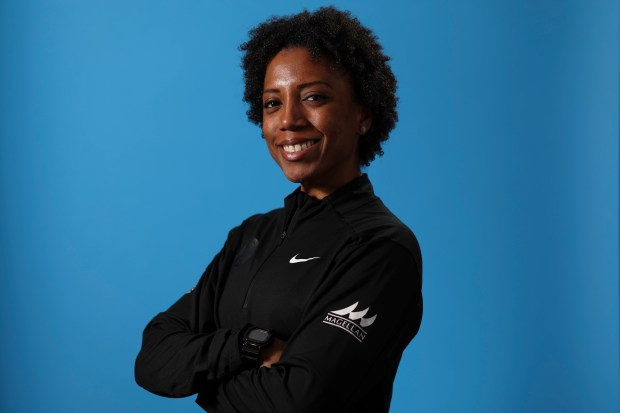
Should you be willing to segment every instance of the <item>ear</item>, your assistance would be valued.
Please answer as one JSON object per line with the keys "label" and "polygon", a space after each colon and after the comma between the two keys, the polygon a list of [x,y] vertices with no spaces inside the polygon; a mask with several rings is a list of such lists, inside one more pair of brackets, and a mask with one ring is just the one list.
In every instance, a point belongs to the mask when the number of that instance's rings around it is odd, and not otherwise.
{"label": "ear", "polygon": [[368,108],[364,106],[360,105],[359,111],[358,124],[358,131],[359,135],[363,135],[367,133],[370,128],[372,124],[372,114]]}

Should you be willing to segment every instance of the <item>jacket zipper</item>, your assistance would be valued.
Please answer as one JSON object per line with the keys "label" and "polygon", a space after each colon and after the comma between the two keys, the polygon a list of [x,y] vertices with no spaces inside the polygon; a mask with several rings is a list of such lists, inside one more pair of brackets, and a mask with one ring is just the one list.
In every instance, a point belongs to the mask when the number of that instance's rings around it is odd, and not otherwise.
{"label": "jacket zipper", "polygon": [[286,237],[286,227],[280,235],[280,240],[276,246],[269,254],[265,259],[258,267],[256,271],[251,278],[250,283],[246,291],[243,302],[242,308],[245,309],[247,308],[249,298],[255,284],[257,276],[265,262],[267,262],[278,248],[282,245]]}
{"label": "jacket zipper", "polygon": [[257,276],[260,271],[262,267],[271,257],[274,253],[282,244],[286,238],[287,232],[293,219],[296,214],[298,209],[297,203],[293,208],[287,212],[285,219],[283,231],[280,235],[280,239],[277,244],[262,263],[258,267],[255,273],[253,274],[243,300],[242,309],[246,309],[248,304],[249,298],[255,284]]}

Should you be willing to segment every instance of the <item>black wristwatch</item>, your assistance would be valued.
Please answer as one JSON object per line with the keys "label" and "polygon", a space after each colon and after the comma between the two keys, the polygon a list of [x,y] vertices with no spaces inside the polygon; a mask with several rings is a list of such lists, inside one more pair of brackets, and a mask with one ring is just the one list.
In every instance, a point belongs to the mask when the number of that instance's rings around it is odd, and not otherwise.
{"label": "black wristwatch", "polygon": [[273,337],[272,333],[266,329],[255,327],[250,327],[245,332],[243,336],[241,348],[241,355],[244,360],[253,364],[257,365],[260,351],[271,344]]}

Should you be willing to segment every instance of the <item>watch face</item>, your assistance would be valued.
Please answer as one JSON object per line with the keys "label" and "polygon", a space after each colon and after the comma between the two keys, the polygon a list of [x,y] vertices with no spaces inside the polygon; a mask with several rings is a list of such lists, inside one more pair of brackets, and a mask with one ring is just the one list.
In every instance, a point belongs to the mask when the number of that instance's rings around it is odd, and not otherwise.
{"label": "watch face", "polygon": [[263,329],[255,328],[250,331],[247,337],[251,340],[259,342],[265,342],[269,337],[269,331]]}

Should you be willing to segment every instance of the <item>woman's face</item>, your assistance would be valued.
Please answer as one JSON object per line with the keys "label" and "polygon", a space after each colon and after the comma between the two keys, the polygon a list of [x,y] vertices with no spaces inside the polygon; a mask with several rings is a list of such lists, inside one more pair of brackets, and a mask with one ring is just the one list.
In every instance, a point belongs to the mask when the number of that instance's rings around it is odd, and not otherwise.
{"label": "woman's face", "polygon": [[355,100],[351,83],[347,75],[339,69],[330,68],[329,62],[325,59],[313,60],[307,48],[297,47],[282,50],[272,60],[267,67],[264,83],[263,104],[263,133],[271,155],[289,180],[300,183],[303,191],[318,199],[328,195],[360,174],[358,158],[358,140],[361,133],[370,127],[371,118],[368,111]]}

